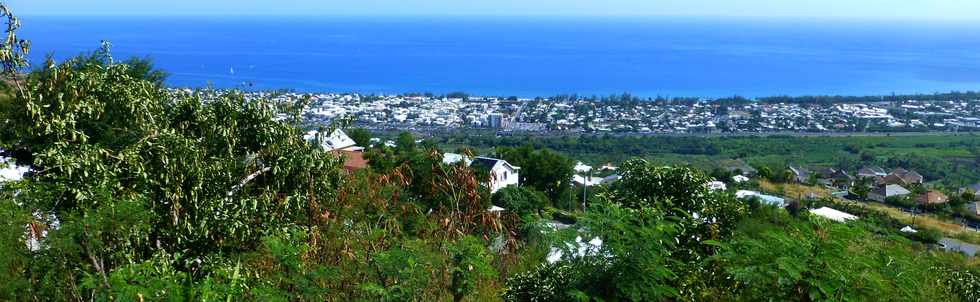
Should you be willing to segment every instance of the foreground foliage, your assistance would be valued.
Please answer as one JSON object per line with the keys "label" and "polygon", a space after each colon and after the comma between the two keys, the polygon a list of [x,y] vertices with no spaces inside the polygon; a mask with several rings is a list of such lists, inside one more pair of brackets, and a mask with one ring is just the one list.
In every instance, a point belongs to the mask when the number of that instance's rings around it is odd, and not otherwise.
{"label": "foreground foliage", "polygon": [[[404,133],[395,148],[382,147],[369,151],[372,168],[347,174],[341,167],[341,158],[302,138],[297,111],[306,104],[248,100],[233,92],[169,92],[161,86],[163,74],[141,60],[115,62],[107,48],[58,64],[51,60],[24,78],[12,73],[22,66],[12,38],[0,50],[7,76],[15,79],[0,98],[0,146],[6,155],[33,169],[23,181],[3,183],[0,192],[0,300],[25,301],[233,301],[582,301],[829,300],[976,301],[978,272],[962,256],[942,254],[864,223],[838,224],[738,200],[729,193],[709,191],[704,184],[711,179],[698,169],[664,166],[633,159],[622,166],[622,182],[596,190],[585,211],[569,213],[551,209],[569,199],[571,161],[555,153],[527,148],[497,150],[510,161],[526,164],[525,188],[508,188],[490,196],[479,173],[461,164],[443,165],[439,151]],[[491,203],[511,209],[502,213],[487,211]],[[553,218],[571,224],[562,229]]]}

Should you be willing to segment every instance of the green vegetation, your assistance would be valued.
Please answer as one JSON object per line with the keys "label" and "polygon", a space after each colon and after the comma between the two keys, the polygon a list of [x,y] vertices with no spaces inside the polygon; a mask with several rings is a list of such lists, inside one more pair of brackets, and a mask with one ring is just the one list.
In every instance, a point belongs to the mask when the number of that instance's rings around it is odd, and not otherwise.
{"label": "green vegetation", "polygon": [[[558,201],[571,200],[571,182],[574,163],[571,159],[547,149],[535,149],[528,145],[517,148],[510,148],[502,147],[496,149],[495,156],[505,160],[517,166],[521,167],[520,176],[521,183],[545,193],[551,200]],[[571,209],[576,206],[565,204],[564,208]]]}
{"label": "green vegetation", "polygon": [[[979,267],[962,256],[937,252],[873,221],[836,224],[800,211],[786,211],[736,199],[731,193],[707,190],[708,175],[692,167],[668,167],[641,159],[628,160],[621,166],[622,181],[594,190],[587,210],[560,212],[549,207],[571,192],[568,182],[572,161],[556,152],[531,148],[500,148],[499,155],[526,166],[526,188],[507,188],[492,196],[482,184],[486,176],[461,164],[443,165],[440,151],[403,133],[394,149],[382,145],[368,151],[372,168],[345,173],[338,157],[303,139],[296,109],[304,105],[244,99],[238,93],[167,93],[153,69],[113,60],[107,46],[94,54],[57,64],[51,61],[8,87],[0,101],[0,149],[21,164],[29,164],[33,171],[22,181],[4,183],[0,195],[0,300],[23,301],[429,301],[802,300],[976,301]],[[13,78],[23,67],[13,37],[0,50],[6,76]],[[486,210],[492,202],[512,208],[502,214]],[[552,248],[563,250],[561,259],[547,261]],[[550,219],[575,223],[558,229]]]}
{"label": "green vegetation", "polygon": [[674,165],[690,165],[709,171],[716,168],[725,168],[739,165],[735,160],[741,160],[752,167],[768,167],[775,177],[789,165],[809,165],[842,168],[852,173],[862,167],[874,165],[889,168],[902,167],[919,172],[929,181],[952,187],[959,187],[980,182],[980,170],[976,169],[980,162],[980,135],[970,133],[964,134],[889,136],[817,136],[813,137],[793,136],[741,137],[680,137],[662,136],[640,137],[599,136],[529,137],[518,136],[506,137],[482,136],[458,134],[433,138],[435,144],[449,148],[457,146],[469,146],[481,151],[500,146],[523,146],[528,144],[535,149],[549,148],[579,160],[595,164],[624,161],[630,158],[644,158],[658,163]]}

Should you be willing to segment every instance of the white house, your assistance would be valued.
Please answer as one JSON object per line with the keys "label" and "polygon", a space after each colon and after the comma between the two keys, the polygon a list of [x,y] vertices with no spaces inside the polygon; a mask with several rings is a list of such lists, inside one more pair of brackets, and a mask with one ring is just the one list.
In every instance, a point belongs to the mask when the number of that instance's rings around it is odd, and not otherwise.
{"label": "white house", "polygon": [[911,192],[900,185],[890,184],[886,185],[880,186],[869,192],[868,197],[869,199],[880,202],[885,202],[888,198],[900,196],[905,196],[911,194]]}
{"label": "white house", "polygon": [[487,184],[492,194],[503,188],[510,186],[519,186],[519,173],[520,167],[516,167],[504,160],[485,157],[477,157],[470,163],[470,167],[477,169],[484,169],[489,172],[489,183]]}
{"label": "white house", "polygon": [[[330,135],[322,138],[321,145],[325,151],[362,151],[363,147],[356,146],[356,142],[352,139],[341,129],[335,129]],[[319,132],[315,130],[311,130],[304,135],[304,139],[311,142],[315,141]]]}
{"label": "white house", "polygon": [[519,175],[520,167],[513,166],[505,160],[486,157],[476,157],[472,159],[468,157],[453,153],[445,153],[443,159],[443,164],[452,164],[463,161],[470,167],[476,170],[480,170],[488,172],[489,182],[485,183],[490,189],[492,194],[501,189],[510,186],[519,186]]}
{"label": "white house", "polygon": [[720,181],[712,181],[708,183],[707,184],[707,188],[708,186],[709,190],[716,191],[724,191],[728,188],[727,187],[725,183]]}
{"label": "white house", "polygon": [[318,138],[320,145],[325,151],[344,156],[344,161],[343,165],[344,169],[350,172],[366,168],[369,162],[364,158],[364,148],[356,145],[356,142],[352,139],[341,129],[335,129],[329,136],[319,137],[318,131],[314,130],[308,132],[304,135],[304,139],[311,143],[316,143]]}

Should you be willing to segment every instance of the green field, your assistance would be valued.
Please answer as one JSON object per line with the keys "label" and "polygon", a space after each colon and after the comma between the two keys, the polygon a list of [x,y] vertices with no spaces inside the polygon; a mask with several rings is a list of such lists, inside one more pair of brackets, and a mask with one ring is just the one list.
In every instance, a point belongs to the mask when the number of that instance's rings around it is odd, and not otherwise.
{"label": "green field", "polygon": [[668,136],[626,137],[602,136],[563,136],[541,137],[515,136],[499,137],[484,135],[449,134],[432,138],[435,144],[446,150],[452,150],[464,146],[471,147],[480,152],[486,152],[496,146],[515,146],[530,144],[537,148],[549,148],[563,153],[577,160],[596,165],[609,162],[618,163],[628,158],[639,157],[660,163],[675,165],[690,165],[707,170],[728,166],[740,161],[755,167],[767,166],[777,172],[789,165],[822,166],[841,168],[851,172],[866,166],[875,165],[887,169],[902,167],[919,171],[930,183],[952,187],[958,187],[980,181],[980,135],[973,133],[947,134],[934,133],[930,134],[898,135],[810,136],[751,136],[729,137]]}

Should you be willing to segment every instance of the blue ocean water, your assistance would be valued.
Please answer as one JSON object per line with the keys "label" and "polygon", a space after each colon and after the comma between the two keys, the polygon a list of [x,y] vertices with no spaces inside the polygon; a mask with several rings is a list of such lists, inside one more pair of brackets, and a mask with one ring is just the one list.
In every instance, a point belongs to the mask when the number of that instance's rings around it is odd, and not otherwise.
{"label": "blue ocean water", "polygon": [[666,18],[563,18],[279,17],[25,17],[21,37],[33,40],[33,61],[39,64],[47,53],[60,59],[98,48],[101,39],[111,41],[114,57],[148,56],[171,74],[167,84],[184,87],[239,87],[249,82],[253,89],[291,89],[300,91],[381,93],[462,91],[483,95],[549,96],[561,93],[606,94],[627,92],[645,96],[753,96],[831,94],[855,95],[944,92],[954,90],[980,90],[980,25],[826,20]]}

